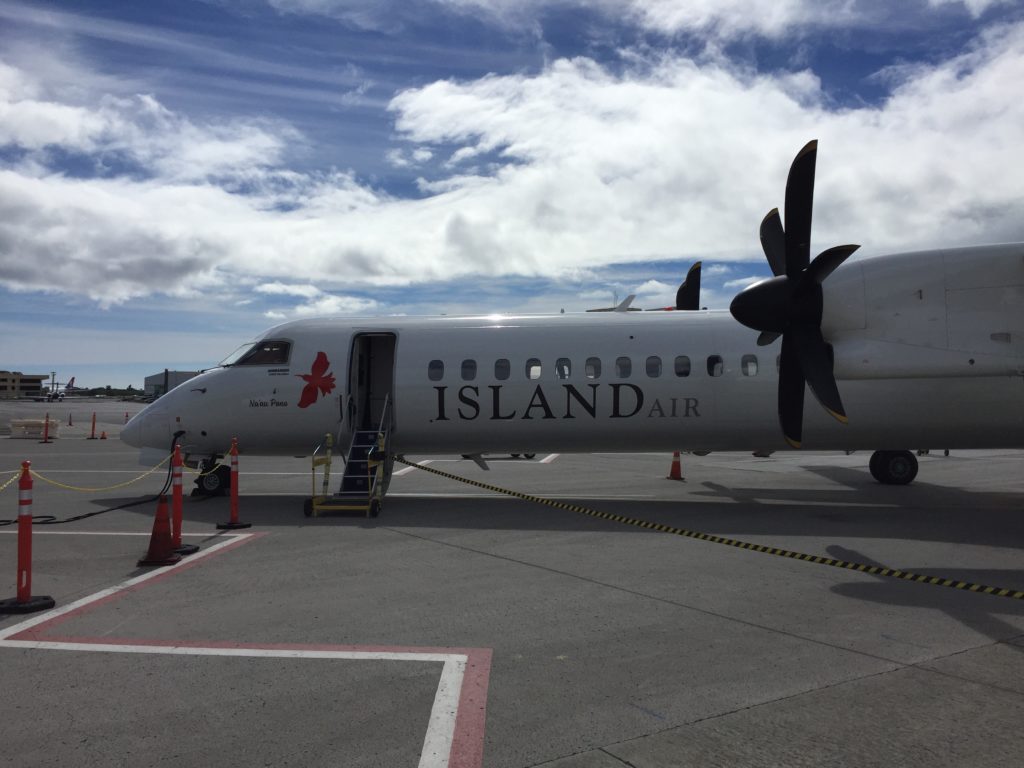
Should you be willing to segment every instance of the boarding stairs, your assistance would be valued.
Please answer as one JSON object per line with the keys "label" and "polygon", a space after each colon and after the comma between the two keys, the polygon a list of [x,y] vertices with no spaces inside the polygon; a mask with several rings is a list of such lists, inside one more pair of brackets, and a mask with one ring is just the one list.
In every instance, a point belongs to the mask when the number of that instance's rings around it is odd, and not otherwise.
{"label": "boarding stairs", "polygon": [[[339,489],[334,495],[328,492],[332,456],[333,437],[329,434],[325,435],[325,442],[314,451],[312,464],[313,484],[313,497],[306,502],[305,515],[314,517],[326,512],[361,512],[367,517],[376,517],[381,511],[384,493],[384,472],[390,441],[390,431],[388,427],[389,403],[386,399],[381,420],[377,429],[354,430],[345,461],[345,466]],[[316,471],[319,466],[324,468],[321,493],[317,494]]]}

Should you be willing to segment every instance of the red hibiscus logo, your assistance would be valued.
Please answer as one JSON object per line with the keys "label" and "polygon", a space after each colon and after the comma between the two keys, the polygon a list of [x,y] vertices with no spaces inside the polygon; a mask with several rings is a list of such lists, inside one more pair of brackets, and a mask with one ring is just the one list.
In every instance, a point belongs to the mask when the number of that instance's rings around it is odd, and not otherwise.
{"label": "red hibiscus logo", "polygon": [[328,370],[330,364],[325,352],[319,351],[315,359],[310,374],[298,374],[297,376],[307,382],[302,391],[298,407],[305,408],[316,402],[320,393],[327,395],[335,389],[335,378]]}

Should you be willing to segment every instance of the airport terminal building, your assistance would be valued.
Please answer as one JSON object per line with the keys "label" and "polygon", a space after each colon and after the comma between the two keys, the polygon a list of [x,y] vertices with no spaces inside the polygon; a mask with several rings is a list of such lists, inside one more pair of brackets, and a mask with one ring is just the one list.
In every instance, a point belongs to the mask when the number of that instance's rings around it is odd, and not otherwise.
{"label": "airport terminal building", "polygon": [[34,398],[43,396],[43,383],[51,378],[49,374],[25,374],[18,372],[0,370],[0,399],[13,399],[27,397]]}

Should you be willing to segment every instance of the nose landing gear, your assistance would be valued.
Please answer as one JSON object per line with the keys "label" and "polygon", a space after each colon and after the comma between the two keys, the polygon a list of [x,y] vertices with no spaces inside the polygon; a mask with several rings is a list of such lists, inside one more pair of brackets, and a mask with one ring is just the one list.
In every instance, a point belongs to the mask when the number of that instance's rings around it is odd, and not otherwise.
{"label": "nose landing gear", "polygon": [[911,451],[903,450],[899,451],[885,450],[873,452],[869,462],[869,469],[872,475],[881,484],[903,485],[908,484],[916,477],[918,470],[918,461]]}
{"label": "nose landing gear", "polygon": [[210,458],[200,462],[199,467],[200,474],[195,480],[195,488],[192,495],[205,496],[212,496],[225,495],[229,492],[231,483],[231,471],[229,466],[225,465],[217,466],[217,462],[223,457],[211,456]]}

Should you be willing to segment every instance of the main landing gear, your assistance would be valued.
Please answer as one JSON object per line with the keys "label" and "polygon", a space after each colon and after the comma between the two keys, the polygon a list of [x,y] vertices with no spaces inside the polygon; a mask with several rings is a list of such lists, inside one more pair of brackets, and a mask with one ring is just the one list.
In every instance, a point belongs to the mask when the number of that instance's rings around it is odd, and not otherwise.
{"label": "main landing gear", "polygon": [[892,450],[874,451],[869,462],[869,468],[872,475],[877,481],[883,484],[902,485],[908,484],[916,477],[918,470],[918,461],[911,451],[904,450],[896,451]]}
{"label": "main landing gear", "polygon": [[[216,466],[221,457],[212,456],[199,464],[200,475],[195,480],[195,488],[192,495],[209,496],[224,495],[229,492],[231,483],[231,471],[229,466],[225,465]],[[213,471],[209,469],[213,467],[217,467]]]}

